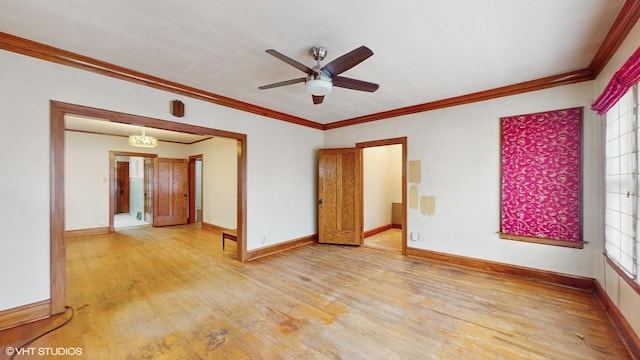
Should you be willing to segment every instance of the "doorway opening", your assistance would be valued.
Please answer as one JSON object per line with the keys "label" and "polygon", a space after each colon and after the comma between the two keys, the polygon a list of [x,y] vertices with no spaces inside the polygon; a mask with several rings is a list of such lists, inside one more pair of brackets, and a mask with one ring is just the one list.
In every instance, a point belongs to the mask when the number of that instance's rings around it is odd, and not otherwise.
{"label": "doorway opening", "polygon": [[202,223],[203,207],[202,199],[203,199],[202,185],[203,179],[203,155],[201,154],[189,156],[189,196],[188,219],[188,223]]}
{"label": "doorway opening", "polygon": [[363,228],[363,246],[405,254],[407,245],[406,234],[406,137],[402,138],[390,139],[356,144],[356,147],[362,149],[362,190],[363,214],[362,218]]}
{"label": "doorway opening", "polygon": [[[394,250],[399,252],[405,256],[407,252],[407,184],[407,137],[357,143],[355,148],[337,148],[319,149],[318,158],[318,242],[322,244],[365,245],[365,234],[370,236],[390,229],[400,233],[400,246],[398,251],[397,241]],[[367,168],[376,168],[371,171],[385,178],[391,177],[387,174],[393,167],[393,181],[373,179],[371,195],[365,200],[363,192],[364,174],[362,157],[365,150],[371,148],[388,147],[381,150],[383,155],[372,157],[372,164]],[[374,212],[365,221],[365,207]],[[378,191],[392,194],[380,199]],[[384,162],[382,168],[378,162]],[[378,207],[371,204],[382,204]],[[396,185],[387,186],[387,183]]]}
{"label": "doorway opening", "polygon": [[153,176],[151,167],[151,161],[157,154],[111,151],[109,155],[110,169],[110,219],[109,228],[111,232],[124,228],[151,225],[153,221],[152,217],[153,211],[152,190]]}
{"label": "doorway opening", "polygon": [[[50,158],[51,168],[50,185],[51,189],[50,224],[50,259],[51,265],[50,314],[62,313],[65,309],[66,301],[66,286],[65,221],[65,116],[76,116],[89,119],[99,119],[107,123],[114,123],[127,124],[188,134],[204,135],[234,140],[235,160],[234,172],[236,176],[237,198],[237,206],[235,210],[237,228],[236,259],[243,262],[247,261],[246,240],[246,180],[247,152],[246,135],[237,133],[139,116],[55,101],[50,101]],[[86,161],[87,168],[82,170],[86,173],[91,171],[90,166],[94,166],[97,162]],[[97,180],[107,186],[108,179],[106,176]],[[111,207],[110,214],[114,211]]]}

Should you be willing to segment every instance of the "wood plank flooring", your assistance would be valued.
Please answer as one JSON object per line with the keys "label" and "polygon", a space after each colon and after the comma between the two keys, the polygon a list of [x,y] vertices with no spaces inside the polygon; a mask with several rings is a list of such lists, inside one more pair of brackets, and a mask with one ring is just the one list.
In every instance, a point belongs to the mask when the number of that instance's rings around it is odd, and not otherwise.
{"label": "wood plank flooring", "polygon": [[[80,237],[67,240],[68,304],[75,309],[75,317],[65,326],[34,342],[30,347],[70,347],[82,349],[82,355],[68,358],[109,359],[631,359],[593,294],[566,288],[532,282],[368,248],[330,245],[310,245],[244,264],[232,260],[236,245],[231,242],[222,253],[220,233],[200,229],[195,225],[132,229],[112,234]],[[0,332],[0,350],[20,344],[49,325],[45,322]],[[60,324],[70,313],[55,320]]]}
{"label": "wood plank flooring", "polygon": [[365,238],[363,246],[400,253],[402,252],[402,229],[392,228],[376,234]]}

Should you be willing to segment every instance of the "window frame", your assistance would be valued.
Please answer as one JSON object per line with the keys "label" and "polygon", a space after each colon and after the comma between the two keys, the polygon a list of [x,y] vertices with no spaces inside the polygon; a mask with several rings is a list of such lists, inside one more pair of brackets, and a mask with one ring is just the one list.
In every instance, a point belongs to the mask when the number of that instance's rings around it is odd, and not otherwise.
{"label": "window frame", "polygon": [[[640,157],[639,142],[640,130],[639,107],[640,99],[638,95],[638,84],[634,84],[625,94],[632,93],[631,106],[630,130],[631,138],[634,142],[631,146],[631,151],[633,162],[631,178],[633,181],[626,195],[633,194],[632,212],[631,216],[633,220],[632,248],[630,256],[631,260],[631,269],[624,266],[621,259],[608,251],[608,244],[613,243],[609,239],[610,229],[613,225],[607,222],[607,210],[610,209],[609,204],[608,178],[611,164],[608,163],[607,147],[612,136],[609,132],[609,117],[616,113],[618,123],[623,117],[619,110],[619,101],[605,113],[603,125],[603,154],[604,200],[604,216],[603,220],[604,228],[603,255],[608,263],[636,292],[640,294],[640,263],[638,255],[640,248],[640,202],[640,195],[638,191],[640,187]],[[620,124],[618,124],[618,130],[614,138],[619,139],[625,135],[620,133]],[[619,195],[623,195],[625,191],[621,187]],[[622,248],[621,242],[617,247]],[[619,176],[623,176],[622,172]]]}

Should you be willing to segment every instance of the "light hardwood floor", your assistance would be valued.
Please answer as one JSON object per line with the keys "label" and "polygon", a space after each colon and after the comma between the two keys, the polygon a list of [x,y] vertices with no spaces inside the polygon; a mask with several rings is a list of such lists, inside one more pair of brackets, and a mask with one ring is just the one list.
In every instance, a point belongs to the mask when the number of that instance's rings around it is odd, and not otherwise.
{"label": "light hardwood floor", "polygon": [[[222,253],[220,233],[200,229],[196,224],[176,227],[132,229],[113,234],[79,237],[67,241],[68,304],[75,308],[75,316],[70,323],[33,343],[30,347],[72,347],[83,349],[81,358],[92,359],[630,359],[596,298],[590,293],[400,255],[368,248],[330,245],[310,245],[244,264],[231,259],[236,249],[232,241]],[[51,325],[46,322],[0,332],[0,351],[9,345],[15,346]],[[55,320],[60,324],[71,312]],[[584,334],[585,342],[575,334]]]}
{"label": "light hardwood floor", "polygon": [[365,238],[364,241],[364,246],[378,249],[400,253],[402,252],[402,229],[392,228],[376,234]]}

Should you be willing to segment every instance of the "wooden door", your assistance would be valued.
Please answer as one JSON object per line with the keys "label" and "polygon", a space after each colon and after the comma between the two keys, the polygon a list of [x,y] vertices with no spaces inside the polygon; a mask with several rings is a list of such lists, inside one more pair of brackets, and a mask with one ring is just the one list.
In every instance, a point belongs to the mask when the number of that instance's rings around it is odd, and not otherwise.
{"label": "wooden door", "polygon": [[116,202],[117,204],[116,213],[129,213],[130,209],[130,195],[129,162],[121,161],[117,161],[117,172],[116,176],[117,180],[117,197]]}
{"label": "wooden door", "polygon": [[185,159],[176,159],[154,158],[154,196],[153,225],[157,226],[178,225],[187,223],[188,188],[188,161]]}
{"label": "wooden door", "polygon": [[361,198],[362,194],[361,177],[361,149],[349,148],[347,149],[319,149],[318,210],[318,223],[319,243],[354,245],[362,245],[362,203]]}
{"label": "wooden door", "polygon": [[144,201],[144,221],[148,223],[153,223],[153,191],[154,167],[152,158],[145,158],[144,161]]}

